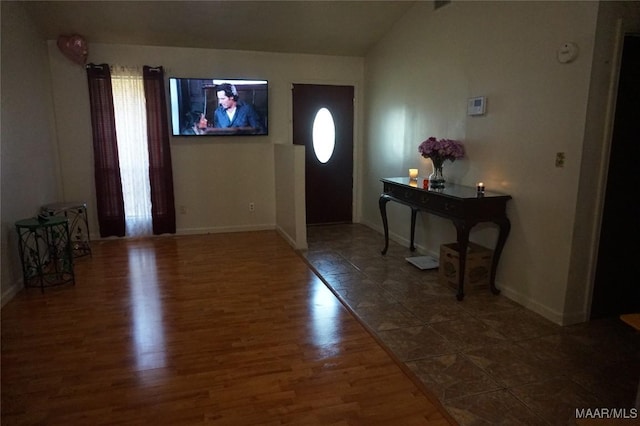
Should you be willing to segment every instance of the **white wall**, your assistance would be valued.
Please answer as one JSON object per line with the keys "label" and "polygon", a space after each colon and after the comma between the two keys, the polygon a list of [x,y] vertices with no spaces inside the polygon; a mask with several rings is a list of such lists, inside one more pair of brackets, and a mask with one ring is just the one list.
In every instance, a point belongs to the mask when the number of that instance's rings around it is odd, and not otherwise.
{"label": "white wall", "polygon": [[53,126],[53,113],[47,49],[46,43],[39,37],[35,28],[20,6],[13,2],[1,2],[1,126],[1,231],[1,302],[5,304],[22,285],[22,272],[19,258],[17,232],[14,225],[17,220],[35,216],[42,205],[56,201],[60,193],[55,132]]}
{"label": "white wall", "polygon": [[[418,143],[430,136],[454,138],[465,142],[467,159],[445,164],[445,176],[451,182],[472,186],[483,180],[487,189],[510,194],[513,198],[507,206],[512,228],[497,273],[497,285],[504,294],[559,323],[565,322],[565,303],[575,217],[598,5],[594,2],[454,2],[436,11],[427,3],[419,2],[366,58],[365,68],[367,101],[365,130],[363,192],[363,221],[380,230],[381,226],[377,205],[381,187],[379,177],[405,176],[409,167],[419,167],[422,176],[431,173],[430,161],[421,158],[417,152]],[[424,214],[417,227],[417,243],[426,252],[437,253],[440,244],[455,241],[455,229],[447,220]],[[395,239],[406,244],[409,228],[409,210],[391,202],[388,206],[391,232]],[[574,63],[562,64],[556,60],[556,50],[564,42],[575,42],[581,51]],[[466,116],[466,101],[474,96],[487,96],[488,113],[481,117]],[[495,243],[496,232],[490,225],[480,225],[470,238],[491,248]],[[566,152],[565,168],[555,168],[555,152]]]}
{"label": "white wall", "polygon": [[[361,84],[363,72],[363,58],[357,58],[161,47],[95,44],[89,43],[89,62],[134,65],[163,65],[167,76],[199,78],[219,77],[267,79],[270,85],[269,102],[269,136],[224,138],[218,137],[187,138],[173,137],[171,143],[178,233],[198,233],[264,229],[274,229],[276,222],[274,152],[274,144],[291,143],[291,84],[295,82],[314,82],[328,84]],[[87,202],[92,230],[95,235],[98,229],[95,208],[90,119],[85,69],[68,60],[59,52],[53,40],[49,44],[57,128],[60,141],[60,153],[65,201],[82,200]],[[251,201],[255,204],[255,212],[250,212],[248,206]],[[187,214],[180,214],[183,206]]]}
{"label": "white wall", "polygon": [[275,163],[276,167],[275,174],[276,196],[276,230],[295,248],[299,250],[307,250],[306,213],[305,180],[305,147],[301,145],[285,144],[275,144],[274,149]]}

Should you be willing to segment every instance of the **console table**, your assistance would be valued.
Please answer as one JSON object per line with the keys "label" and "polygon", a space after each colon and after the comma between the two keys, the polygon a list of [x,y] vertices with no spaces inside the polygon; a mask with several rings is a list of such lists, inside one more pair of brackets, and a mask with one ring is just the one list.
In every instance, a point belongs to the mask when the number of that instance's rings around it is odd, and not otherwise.
{"label": "console table", "polygon": [[412,180],[408,177],[382,178],[383,192],[380,197],[379,204],[384,230],[385,245],[382,254],[386,254],[389,242],[389,236],[386,205],[389,201],[394,201],[405,205],[411,208],[411,219],[410,250],[415,251],[414,241],[416,217],[418,211],[423,211],[452,220],[456,229],[459,252],[459,266],[457,300],[464,300],[464,275],[470,230],[477,224],[481,222],[492,222],[499,226],[499,233],[494,251],[489,282],[491,291],[496,295],[500,292],[495,285],[495,277],[497,266],[511,226],[506,214],[506,202],[512,198],[508,195],[486,191],[480,195],[475,188],[452,184],[448,184],[442,189],[425,189],[421,188],[423,179]]}

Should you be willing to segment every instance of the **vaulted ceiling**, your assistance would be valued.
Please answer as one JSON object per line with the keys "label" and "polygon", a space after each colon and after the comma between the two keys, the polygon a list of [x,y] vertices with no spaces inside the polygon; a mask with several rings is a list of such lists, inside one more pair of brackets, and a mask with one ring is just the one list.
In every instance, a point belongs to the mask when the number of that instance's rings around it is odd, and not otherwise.
{"label": "vaulted ceiling", "polygon": [[56,39],[61,35],[80,34],[90,43],[127,44],[299,53],[351,56],[363,56],[416,1],[372,1],[226,1],[29,1],[23,3],[30,16],[37,23],[46,39]]}

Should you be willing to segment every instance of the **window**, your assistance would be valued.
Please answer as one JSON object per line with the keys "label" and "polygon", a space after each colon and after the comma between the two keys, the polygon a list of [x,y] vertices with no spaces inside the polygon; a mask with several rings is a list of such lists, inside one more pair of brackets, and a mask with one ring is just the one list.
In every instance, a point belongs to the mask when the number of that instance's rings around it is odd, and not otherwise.
{"label": "window", "polygon": [[111,78],[120,169],[125,211],[126,235],[133,236],[152,235],[152,224],[149,173],[149,158],[147,142],[147,121],[145,103],[145,97],[142,70],[134,67],[112,66]]}
{"label": "window", "polygon": [[316,114],[313,124],[312,137],[314,153],[315,153],[317,159],[323,164],[329,161],[333,154],[335,146],[335,126],[332,114],[330,112],[327,108],[320,108]]}

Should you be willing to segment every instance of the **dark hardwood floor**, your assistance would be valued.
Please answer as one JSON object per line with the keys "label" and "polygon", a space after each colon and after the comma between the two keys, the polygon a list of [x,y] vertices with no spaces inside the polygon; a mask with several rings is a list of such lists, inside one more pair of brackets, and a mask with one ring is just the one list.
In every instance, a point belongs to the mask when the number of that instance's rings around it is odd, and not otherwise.
{"label": "dark hardwood floor", "polygon": [[2,308],[1,351],[1,425],[180,425],[203,424],[236,425],[382,425],[456,424],[435,398],[364,328],[297,254],[274,231],[92,242],[93,257],[76,259],[76,286],[23,290]]}

